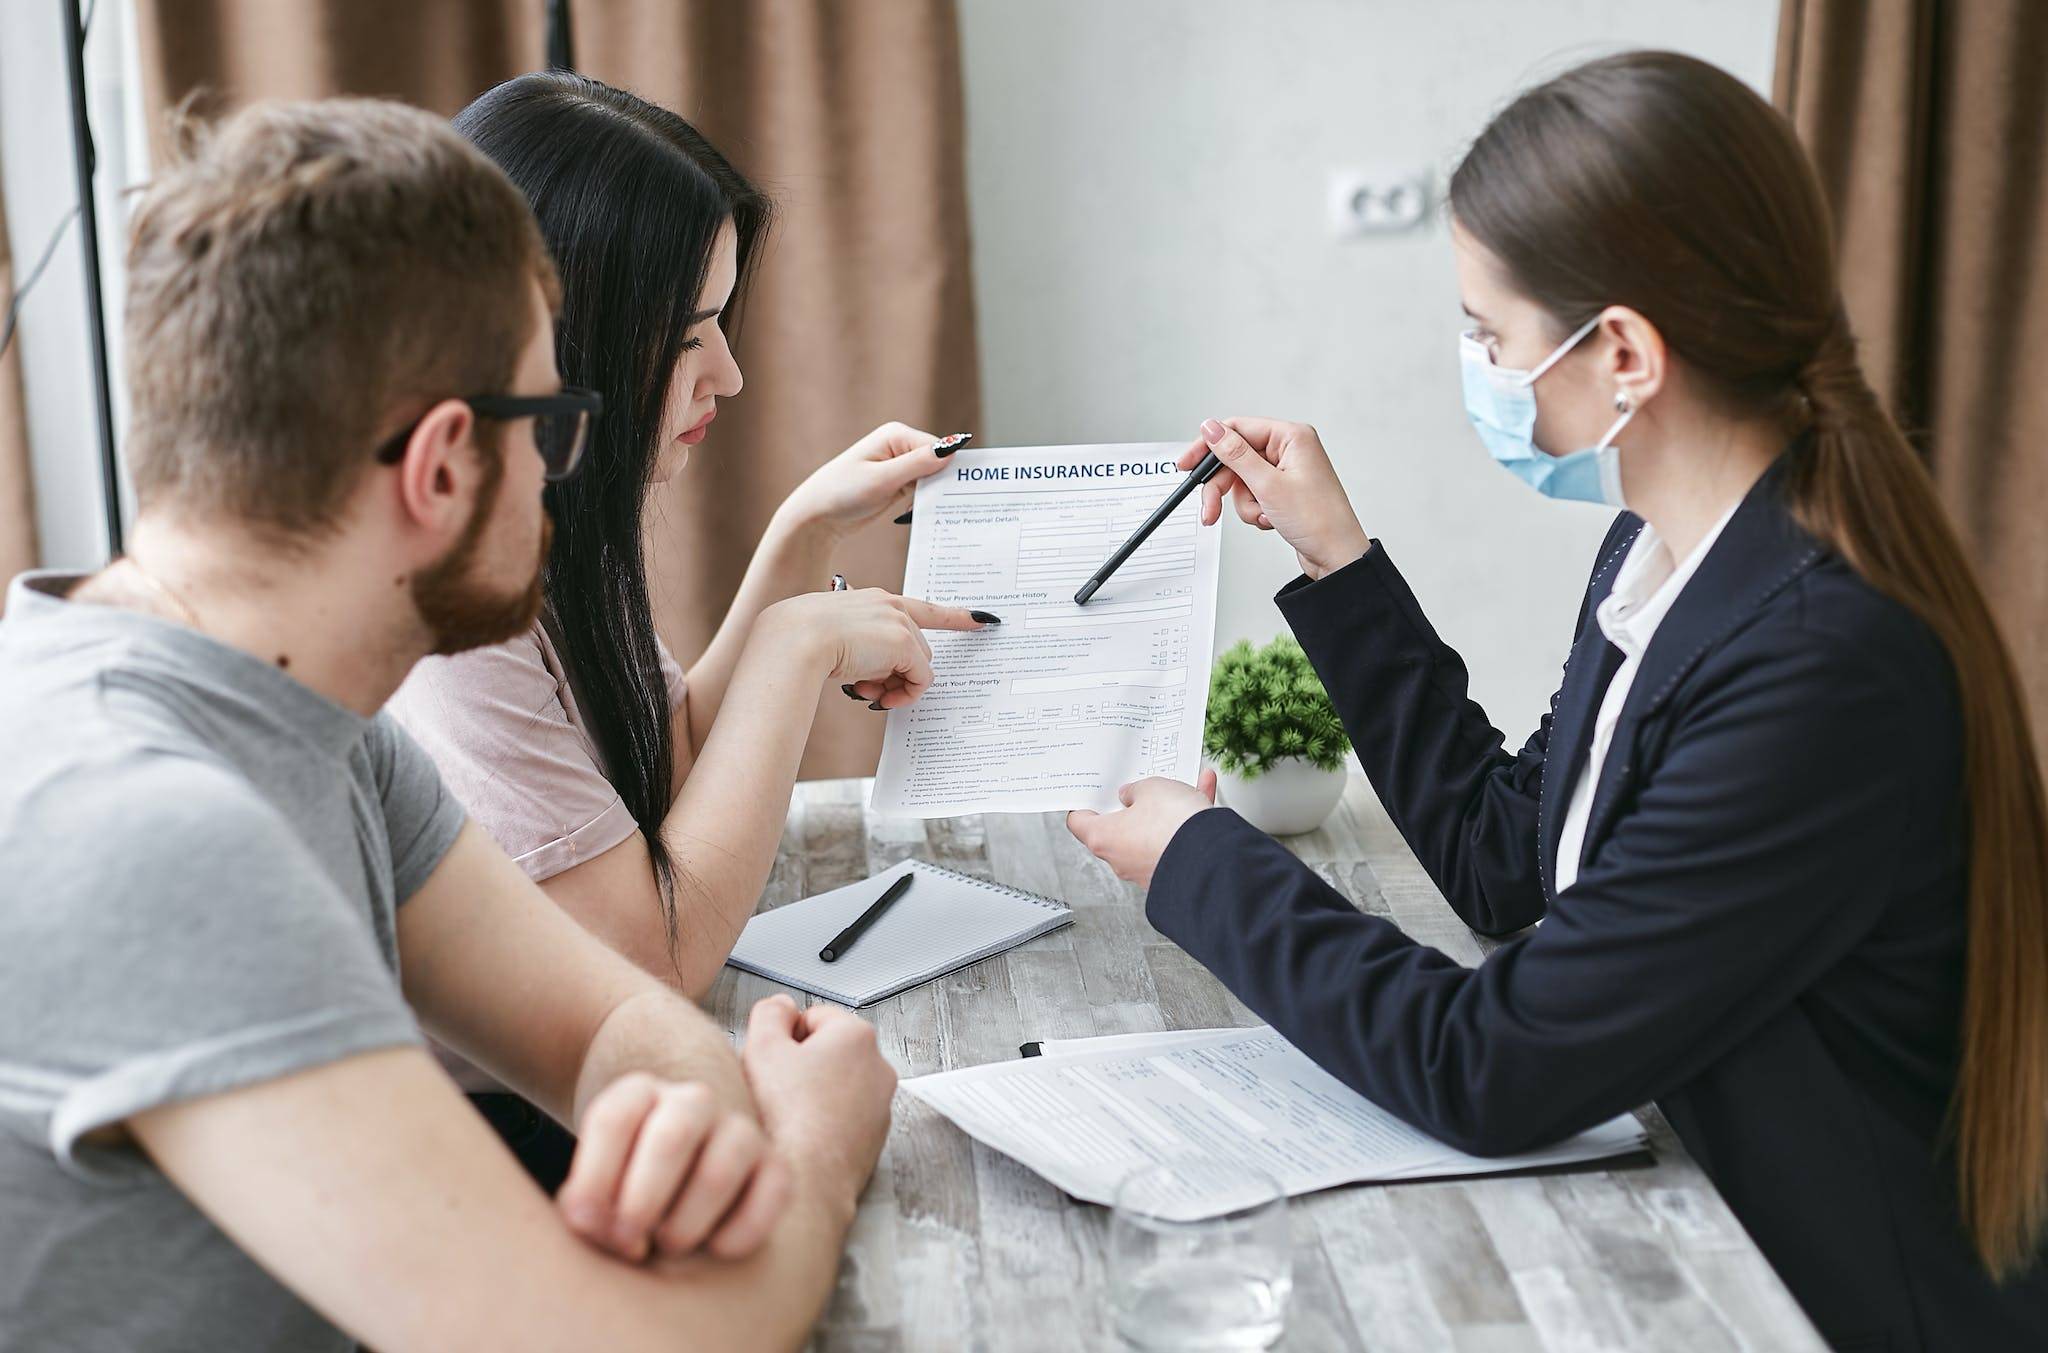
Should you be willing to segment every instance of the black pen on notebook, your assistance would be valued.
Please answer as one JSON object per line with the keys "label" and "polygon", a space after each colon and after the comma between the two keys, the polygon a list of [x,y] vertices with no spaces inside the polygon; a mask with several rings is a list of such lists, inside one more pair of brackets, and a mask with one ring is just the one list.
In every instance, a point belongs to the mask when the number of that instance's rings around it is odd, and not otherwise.
{"label": "black pen on notebook", "polygon": [[1222,465],[1213,448],[1203,458],[1174,489],[1165,500],[1107,560],[1074,595],[1076,605],[1085,605],[1109,578],[1145,541],[1150,535],[1189,495],[1215,475]]}
{"label": "black pen on notebook", "polygon": [[819,960],[829,963],[839,959],[885,911],[908,890],[915,876],[907,871],[891,885],[878,900],[865,909],[858,917],[819,951]]}

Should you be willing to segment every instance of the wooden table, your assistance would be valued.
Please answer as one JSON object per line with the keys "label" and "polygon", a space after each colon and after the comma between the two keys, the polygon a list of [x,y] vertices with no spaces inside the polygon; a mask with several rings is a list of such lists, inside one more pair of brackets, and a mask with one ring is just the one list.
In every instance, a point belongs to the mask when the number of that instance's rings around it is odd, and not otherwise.
{"label": "wooden table", "polygon": [[[1651,1168],[1449,1183],[1348,1187],[1292,1200],[1295,1287],[1282,1349],[1637,1350],[1822,1349],[1821,1340],[1717,1193],[1654,1110],[1645,1112],[1658,1162]],[[800,785],[763,909],[859,879],[910,855],[1061,899],[1076,910],[1074,925],[867,1009],[885,1053],[904,1077],[1013,1058],[1027,1039],[1260,1023],[1204,969],[1145,922],[1139,890],[1118,880],[1068,835],[1060,814],[893,821],[866,814],[867,782],[844,779]],[[973,1141],[921,1102],[899,1093],[891,1138],[861,1205],[835,1294],[813,1344],[821,1350],[1053,1350],[1109,1348],[1103,1258],[1106,1210],[1072,1200],[1017,1163]],[[1469,965],[1489,946],[1457,920],[1359,778],[1324,828],[1287,843],[1355,904]],[[714,1014],[737,1031],[753,1001],[783,988],[727,968],[710,997]]]}

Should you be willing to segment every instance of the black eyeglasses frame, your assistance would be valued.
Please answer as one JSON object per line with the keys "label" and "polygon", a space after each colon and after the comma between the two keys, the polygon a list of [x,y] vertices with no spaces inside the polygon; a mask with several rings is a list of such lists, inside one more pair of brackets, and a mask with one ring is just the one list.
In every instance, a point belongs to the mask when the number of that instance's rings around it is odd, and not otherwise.
{"label": "black eyeglasses frame", "polygon": [[[577,413],[582,415],[577,434],[566,452],[551,451],[535,442],[544,462],[544,478],[549,482],[559,482],[575,475],[589,442],[589,432],[602,411],[602,397],[598,392],[584,387],[566,386],[550,395],[481,395],[465,397],[461,401],[482,419],[506,420]],[[380,464],[397,465],[420,419],[416,419],[379,446],[374,457]]]}

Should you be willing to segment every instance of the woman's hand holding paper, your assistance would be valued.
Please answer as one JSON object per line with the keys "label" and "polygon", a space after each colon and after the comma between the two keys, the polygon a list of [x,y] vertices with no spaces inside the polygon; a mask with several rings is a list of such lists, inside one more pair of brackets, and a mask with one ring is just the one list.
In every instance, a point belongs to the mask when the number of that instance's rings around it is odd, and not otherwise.
{"label": "woman's hand holding paper", "polygon": [[819,467],[792,491],[777,511],[778,527],[837,541],[878,520],[896,516],[910,507],[917,481],[946,467],[952,448],[930,433],[896,421],[880,426]]}
{"label": "woman's hand holding paper", "polygon": [[1177,831],[1194,815],[1215,805],[1216,772],[1204,768],[1195,786],[1156,776],[1122,786],[1118,797],[1126,808],[1103,815],[1083,809],[1068,813],[1068,827],[1078,840],[1122,878],[1147,887],[1161,856]]}

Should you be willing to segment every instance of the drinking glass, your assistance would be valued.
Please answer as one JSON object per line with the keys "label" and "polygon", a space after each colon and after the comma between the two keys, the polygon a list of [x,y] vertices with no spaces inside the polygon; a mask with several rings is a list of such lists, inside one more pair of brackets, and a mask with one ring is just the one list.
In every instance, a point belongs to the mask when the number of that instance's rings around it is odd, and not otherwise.
{"label": "drinking glass", "polygon": [[1146,1350],[1250,1350],[1267,1348],[1282,1335],[1292,1279],[1286,1196],[1276,1179],[1242,1163],[1204,1158],[1175,1160],[1138,1169],[1120,1183],[1112,1209],[1107,1255],[1112,1326],[1127,1345]]}

